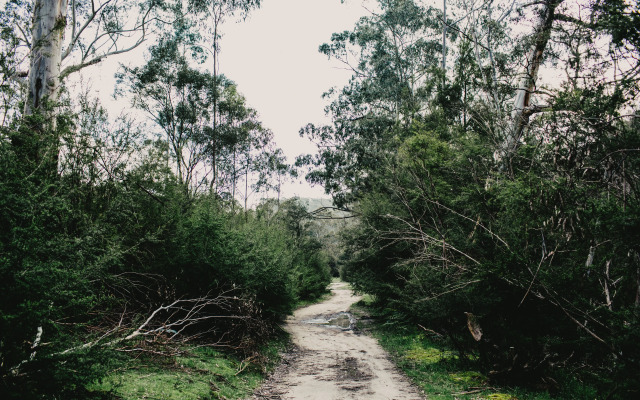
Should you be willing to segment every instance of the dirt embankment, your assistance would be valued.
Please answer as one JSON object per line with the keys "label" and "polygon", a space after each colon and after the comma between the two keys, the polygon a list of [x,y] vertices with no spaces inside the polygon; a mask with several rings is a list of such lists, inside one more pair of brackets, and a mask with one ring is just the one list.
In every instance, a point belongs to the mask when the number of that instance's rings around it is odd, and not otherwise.
{"label": "dirt embankment", "polygon": [[389,359],[388,355],[373,338],[354,332],[350,326],[354,322],[353,317],[345,313],[353,303],[361,299],[350,292],[345,283],[332,283],[331,288],[333,296],[326,301],[300,309],[288,319],[286,328],[291,334],[295,349],[284,356],[284,362],[266,383],[256,391],[252,399],[379,399],[394,400],[422,399],[423,397],[394,366]]}

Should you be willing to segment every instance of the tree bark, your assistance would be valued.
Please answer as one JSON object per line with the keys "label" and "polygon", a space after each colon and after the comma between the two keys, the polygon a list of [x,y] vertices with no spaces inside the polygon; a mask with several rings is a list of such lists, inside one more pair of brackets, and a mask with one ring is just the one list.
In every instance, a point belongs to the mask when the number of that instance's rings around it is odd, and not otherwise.
{"label": "tree bark", "polygon": [[[12,143],[17,155],[46,176],[55,176],[57,172],[57,163],[60,146],[56,128],[57,106],[63,81],[65,77],[86,67],[97,64],[106,57],[130,51],[140,45],[146,37],[148,28],[153,20],[150,16],[160,3],[152,2],[140,8],[138,14],[133,16],[125,15],[132,11],[125,6],[112,10],[112,0],[91,3],[82,22],[77,19],[75,2],[67,0],[33,0],[31,40],[24,40],[30,47],[29,70],[27,76],[27,95],[23,110],[24,122],[21,132],[12,137]],[[115,29],[104,26],[105,16],[111,16],[115,10],[117,14],[116,18],[128,18],[136,22]],[[61,68],[62,60],[71,54],[73,49],[80,49],[81,57],[77,64]],[[63,53],[63,41],[68,23],[72,27]],[[133,43],[126,47],[120,47],[120,42],[133,39]],[[80,40],[83,36],[89,37],[85,44]],[[101,47],[107,49],[100,52]]]}
{"label": "tree bark", "polygon": [[24,115],[31,115],[39,111],[43,111],[47,103],[55,103],[58,99],[60,87],[60,69],[62,50],[62,42],[65,29],[68,0],[35,0],[32,30],[32,42],[30,66],[28,78],[28,97],[25,104]]}
{"label": "tree bark", "polygon": [[33,14],[30,65],[27,77],[28,91],[23,111],[24,122],[19,132],[11,138],[12,146],[18,157],[24,162],[24,166],[32,173],[37,173],[39,179],[47,180],[57,175],[59,146],[59,137],[55,134],[56,128],[56,113],[54,109],[59,97],[62,48],[62,42],[65,29],[68,0],[35,0]]}
{"label": "tree bark", "polygon": [[447,10],[446,6],[447,4],[447,0],[443,0],[443,22],[442,45],[442,68],[444,76],[444,81],[446,81],[446,44],[447,22]]}
{"label": "tree bark", "polygon": [[550,37],[553,23],[555,20],[555,12],[557,7],[561,4],[563,0],[548,0],[543,3],[543,8],[540,13],[540,17],[535,31],[533,45],[527,58],[525,67],[516,94],[512,115],[512,119],[513,123],[511,131],[507,135],[505,146],[505,152],[508,157],[516,149],[524,128],[528,125],[530,113],[528,109],[530,106],[531,95],[536,91],[536,83],[540,67],[544,58],[544,53]]}

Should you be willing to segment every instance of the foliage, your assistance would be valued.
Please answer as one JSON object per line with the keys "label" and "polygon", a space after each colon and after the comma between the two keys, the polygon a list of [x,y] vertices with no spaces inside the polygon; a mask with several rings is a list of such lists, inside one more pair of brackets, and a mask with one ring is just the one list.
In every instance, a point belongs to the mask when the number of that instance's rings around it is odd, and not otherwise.
{"label": "foliage", "polygon": [[[132,68],[124,67],[119,74],[120,86],[126,85],[133,96],[133,105],[147,113],[166,138],[168,149],[178,180],[189,194],[208,192],[214,192],[221,196],[235,199],[241,188],[240,181],[249,179],[248,174],[259,173],[259,179],[253,189],[271,188],[271,173],[285,174],[288,169],[278,149],[273,150],[272,133],[263,127],[258,120],[256,111],[248,107],[245,98],[239,93],[235,84],[223,75],[212,75],[189,66],[201,57],[197,41],[188,34],[189,25],[162,39],[150,48],[150,57],[145,66]],[[245,200],[250,193],[244,193]]]}
{"label": "foliage", "polygon": [[[27,99],[21,83],[30,51],[43,43],[23,28],[41,5],[19,0],[7,2],[0,16],[0,72],[2,103],[0,126],[0,297],[0,398],[87,398],[107,396],[106,392],[88,392],[87,387],[113,384],[115,370],[152,354],[158,360],[189,363],[177,381],[196,370],[213,369],[197,386],[208,395],[215,362],[226,358],[210,350],[215,346],[243,358],[263,357],[258,350],[277,333],[277,323],[301,300],[322,295],[328,282],[328,268],[317,244],[301,237],[308,235],[306,227],[292,232],[280,218],[264,219],[246,206],[250,191],[279,190],[283,178],[294,171],[272,141],[272,133],[264,128],[231,79],[203,71],[205,36],[192,21],[200,16],[218,18],[216,13],[247,15],[260,1],[185,2],[137,1],[71,2],[66,20],[57,21],[55,28],[67,30],[59,61],[53,61],[55,79],[46,85],[51,92],[39,106],[23,108]],[[68,75],[97,63],[105,57],[135,49],[153,33],[155,39],[145,66],[124,68],[118,76],[133,96],[134,106],[146,111],[162,134],[157,136],[125,114],[113,119],[87,91],[75,96],[58,89]],[[185,345],[208,360],[203,363],[180,357]],[[129,371],[119,377],[140,383],[140,374]],[[243,194],[246,209],[240,213],[235,200]],[[245,379],[225,371],[233,385]],[[255,386],[259,371],[245,374]]]}
{"label": "foliage", "polygon": [[[0,243],[0,273],[2,277],[1,350],[3,384],[0,390],[10,396],[21,387],[25,390],[19,397],[26,398],[35,390],[71,392],[82,391],[83,384],[103,373],[113,355],[106,355],[101,351],[83,351],[71,357],[60,353],[75,344],[75,337],[79,334],[93,336],[91,329],[103,322],[96,313],[100,308],[114,304],[105,291],[105,272],[119,263],[120,250],[118,241],[109,233],[109,226],[96,224],[83,210],[85,205],[75,187],[65,180],[58,182],[42,181],[37,171],[31,171],[26,163],[18,163],[7,142],[3,140],[0,157],[3,166],[0,187],[2,225],[9,228],[3,230]],[[51,363],[61,366],[52,369]]]}
{"label": "foliage", "polygon": [[174,358],[178,345],[189,343],[233,349],[241,356],[248,357],[274,335],[277,323],[294,308],[299,298],[320,297],[329,281],[328,268],[318,246],[313,244],[304,225],[294,231],[285,223],[307,215],[291,216],[284,211],[265,219],[253,211],[240,212],[214,194],[188,193],[166,162],[166,142],[147,140],[126,117],[113,125],[99,104],[84,97],[80,102],[81,112],[64,116],[57,125],[61,151],[58,175],[42,174],[37,163],[18,158],[8,137],[19,134],[23,127],[5,129],[0,144],[0,222],[8,228],[0,233],[0,325],[2,398],[40,398],[44,396],[89,398],[86,386],[97,381],[122,361],[123,354],[159,354]]}
{"label": "foliage", "polygon": [[[383,74],[376,66],[383,58],[391,68],[394,54],[404,55],[410,44],[434,42],[436,22],[404,17],[396,30],[393,19],[409,6],[421,8],[414,16],[426,16],[435,12],[409,1],[379,1],[381,12],[361,20],[353,31],[336,34],[320,51],[343,61],[348,54],[355,73],[351,83],[335,94],[328,109],[334,124],[323,127],[310,126],[304,131],[319,144],[320,156],[299,159],[311,167],[307,180],[323,183],[337,202],[359,216],[359,223],[345,233],[345,257],[342,275],[356,290],[370,294],[403,321],[446,336],[461,358],[478,358],[479,367],[490,381],[539,385],[573,370],[580,379],[591,382],[600,397],[625,398],[637,396],[640,348],[637,344],[639,315],[638,254],[638,123],[633,111],[638,99],[637,48],[633,48],[635,8],[619,2],[599,2],[594,6],[581,4],[582,15],[561,1],[539,2],[517,15],[509,4],[474,6],[463,1],[459,7],[468,13],[449,27],[460,35],[449,38],[450,70],[425,72],[410,90],[399,93],[402,71],[421,71],[425,64],[417,59],[402,58],[403,68]],[[545,67],[568,71],[561,84],[536,85],[521,113],[513,109],[518,92],[527,91],[532,78],[521,79],[516,71],[530,72],[529,58],[533,53],[549,61]],[[527,17],[537,30],[523,38],[524,46],[508,46],[507,32]],[[610,53],[599,50],[599,41],[610,43]],[[429,354],[416,351],[408,359],[428,358]],[[603,77],[616,73],[620,78],[613,81]],[[395,76],[393,86],[385,82],[390,76]]]}
{"label": "foliage", "polygon": [[290,271],[295,298],[302,301],[314,300],[327,293],[327,287],[330,282],[330,275],[327,256],[324,252],[321,244],[313,234],[313,225],[306,208],[296,197],[275,205],[275,213],[268,215],[273,211],[274,203],[267,202],[257,209],[258,218],[272,230],[278,229],[286,242],[279,254],[283,255],[289,253],[292,267]]}
{"label": "foliage", "polygon": [[403,371],[429,398],[442,399],[549,399],[553,398],[590,399],[596,395],[593,388],[575,380],[570,376],[563,377],[556,387],[551,388],[552,394],[548,393],[549,385],[542,385],[534,390],[511,386],[502,387],[493,383],[481,372],[482,366],[474,357],[460,357],[456,349],[449,347],[450,343],[441,335],[417,326],[410,326],[394,319],[394,314],[387,312],[380,312],[374,303],[362,301],[353,305],[353,311],[358,314],[364,313],[374,319],[369,324],[360,326],[360,328],[373,335],[386,350],[390,353],[397,364]]}

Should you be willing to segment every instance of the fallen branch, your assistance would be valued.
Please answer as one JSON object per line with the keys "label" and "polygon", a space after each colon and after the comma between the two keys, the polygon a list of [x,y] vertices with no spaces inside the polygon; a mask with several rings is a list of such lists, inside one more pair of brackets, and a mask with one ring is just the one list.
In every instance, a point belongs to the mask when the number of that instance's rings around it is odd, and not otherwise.
{"label": "fallen branch", "polygon": [[[250,321],[254,319],[254,312],[253,305],[248,299],[232,295],[236,289],[231,289],[213,297],[206,296],[190,299],[178,299],[167,305],[162,305],[154,309],[145,320],[130,333],[125,336],[113,338],[117,333],[128,329],[124,326],[125,315],[126,311],[122,313],[116,326],[107,330],[95,340],[51,354],[53,356],[62,356],[97,347],[110,348],[123,352],[145,352],[167,356],[166,352],[156,350],[150,345],[182,344],[200,339],[204,336],[210,336],[215,335],[216,340],[205,345],[212,346],[231,346],[234,335],[230,326],[227,331],[217,332],[217,323],[212,327],[203,324],[218,320],[235,320]],[[24,360],[11,369],[13,375],[18,375],[22,367],[35,359],[37,349],[41,342],[43,333],[42,327],[38,327],[35,339],[31,347],[33,351],[28,359]],[[146,338],[145,342],[151,346],[140,346],[139,342],[132,347],[120,346],[127,342],[140,337]],[[238,311],[246,313],[242,315],[237,314]],[[241,329],[246,330],[246,326],[242,325]]]}

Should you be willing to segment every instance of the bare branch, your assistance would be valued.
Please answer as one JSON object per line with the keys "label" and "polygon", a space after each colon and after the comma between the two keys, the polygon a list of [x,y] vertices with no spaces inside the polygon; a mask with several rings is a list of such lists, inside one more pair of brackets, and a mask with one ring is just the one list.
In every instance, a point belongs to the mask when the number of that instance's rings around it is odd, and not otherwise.
{"label": "bare branch", "polygon": [[85,22],[81,28],[76,31],[76,19],[75,0],[73,0],[72,5],[72,21],[73,25],[72,29],[71,40],[65,51],[62,55],[62,60],[64,60],[71,52],[80,39],[83,33],[91,24],[95,19],[100,11],[108,4],[113,0],[108,0],[103,3],[96,9],[94,1],[92,0],[92,9],[91,14]]}

